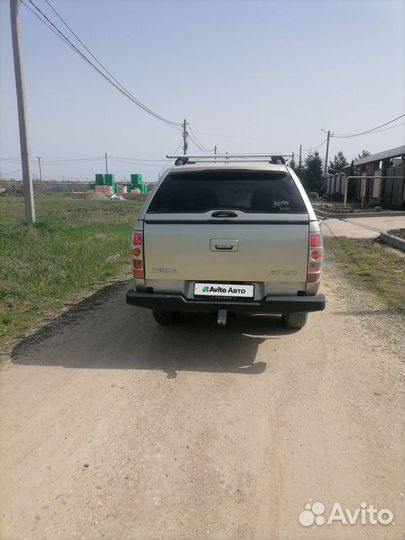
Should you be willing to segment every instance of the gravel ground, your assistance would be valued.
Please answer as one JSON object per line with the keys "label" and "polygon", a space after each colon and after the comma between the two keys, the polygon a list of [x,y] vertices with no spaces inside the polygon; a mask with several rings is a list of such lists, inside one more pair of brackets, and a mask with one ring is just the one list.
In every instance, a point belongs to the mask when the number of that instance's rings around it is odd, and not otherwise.
{"label": "gravel ground", "polygon": [[[359,320],[364,327],[364,331],[368,333],[371,329],[392,354],[401,356],[404,346],[404,336],[403,338],[405,318],[400,312],[387,306],[385,302],[379,297],[366,288],[353,284],[352,280],[348,279],[344,267],[335,258],[332,253],[327,252],[327,259],[325,267],[325,280],[334,282],[339,291],[339,295],[346,299],[350,299],[353,313],[359,316]],[[398,291],[398,294],[404,296],[404,291]],[[392,250],[397,253],[399,250]],[[399,252],[401,256],[404,254]]]}

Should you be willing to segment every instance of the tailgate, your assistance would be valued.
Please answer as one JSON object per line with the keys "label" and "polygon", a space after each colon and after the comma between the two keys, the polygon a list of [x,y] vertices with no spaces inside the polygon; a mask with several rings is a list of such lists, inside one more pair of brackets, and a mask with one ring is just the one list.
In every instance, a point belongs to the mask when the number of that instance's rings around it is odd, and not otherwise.
{"label": "tailgate", "polygon": [[145,279],[205,281],[298,282],[305,282],[307,275],[309,223],[300,215],[296,219],[280,220],[275,221],[250,218],[242,223],[238,220],[228,223],[188,220],[158,220],[146,218],[144,226],[144,241]]}

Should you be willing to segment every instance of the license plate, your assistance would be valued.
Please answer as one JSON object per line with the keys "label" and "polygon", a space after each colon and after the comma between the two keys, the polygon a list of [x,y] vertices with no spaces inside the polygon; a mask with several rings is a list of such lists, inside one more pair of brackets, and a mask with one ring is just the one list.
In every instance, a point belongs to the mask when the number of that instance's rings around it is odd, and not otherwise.
{"label": "license plate", "polygon": [[254,296],[254,285],[238,284],[210,283],[195,283],[194,290],[194,295],[202,297],[208,297],[212,296],[217,297],[253,298]]}

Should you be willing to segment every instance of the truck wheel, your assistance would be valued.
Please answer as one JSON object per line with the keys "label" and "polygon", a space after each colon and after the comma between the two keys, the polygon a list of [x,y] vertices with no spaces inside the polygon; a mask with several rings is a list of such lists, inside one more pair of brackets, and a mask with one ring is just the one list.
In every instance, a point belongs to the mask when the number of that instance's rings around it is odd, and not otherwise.
{"label": "truck wheel", "polygon": [[304,327],[307,321],[308,315],[308,313],[304,312],[302,313],[292,313],[284,314],[283,317],[283,323],[285,327],[299,329]]}
{"label": "truck wheel", "polygon": [[163,310],[159,309],[153,309],[153,316],[155,320],[158,324],[166,326],[166,325],[170,325],[174,324],[179,321],[180,316],[179,312]]}

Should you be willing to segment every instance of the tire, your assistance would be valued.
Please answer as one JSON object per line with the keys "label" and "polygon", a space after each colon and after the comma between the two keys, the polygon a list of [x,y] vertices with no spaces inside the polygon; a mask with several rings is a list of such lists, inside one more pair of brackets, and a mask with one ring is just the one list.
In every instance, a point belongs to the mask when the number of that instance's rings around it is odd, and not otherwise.
{"label": "tire", "polygon": [[178,322],[180,318],[180,314],[179,312],[163,310],[159,309],[153,309],[153,316],[156,322],[161,325],[165,326],[172,325]]}
{"label": "tire", "polygon": [[307,312],[304,312],[300,313],[292,313],[284,314],[283,317],[283,323],[286,328],[300,329],[304,327],[307,321],[308,317],[308,313]]}

